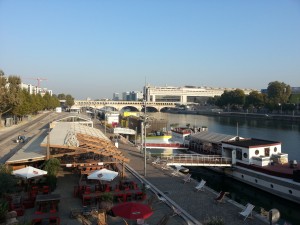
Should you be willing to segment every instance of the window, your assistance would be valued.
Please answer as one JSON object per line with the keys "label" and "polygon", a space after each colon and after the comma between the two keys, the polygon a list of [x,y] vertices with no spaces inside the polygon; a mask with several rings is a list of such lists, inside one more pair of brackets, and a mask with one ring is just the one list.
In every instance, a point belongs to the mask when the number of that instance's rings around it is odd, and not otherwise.
{"label": "window", "polygon": [[264,149],[265,151],[265,156],[268,156],[266,157],[270,156],[270,148],[266,148]]}
{"label": "window", "polygon": [[242,160],[242,151],[238,149],[236,151],[236,159],[241,160]]}
{"label": "window", "polygon": [[274,150],[274,152],[277,152],[277,147],[275,147]]}
{"label": "window", "polygon": [[255,153],[255,155],[259,155],[259,150],[256,150]]}
{"label": "window", "polygon": [[247,158],[248,156],[247,152],[246,154],[245,152],[243,155],[244,158]]}

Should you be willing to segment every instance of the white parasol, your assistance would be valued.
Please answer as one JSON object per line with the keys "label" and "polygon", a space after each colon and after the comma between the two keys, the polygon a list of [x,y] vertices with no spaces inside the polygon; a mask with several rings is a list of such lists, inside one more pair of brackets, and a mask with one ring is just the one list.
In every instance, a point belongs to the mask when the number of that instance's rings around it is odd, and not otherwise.
{"label": "white parasol", "polygon": [[112,181],[118,174],[118,172],[117,172],[103,168],[103,169],[98,170],[90,174],[87,178],[89,179],[93,179],[107,181]]}
{"label": "white parasol", "polygon": [[45,175],[47,174],[47,171],[46,171],[32,167],[33,166],[29,166],[27,167],[13,171],[12,174],[20,177],[25,179],[29,179]]}

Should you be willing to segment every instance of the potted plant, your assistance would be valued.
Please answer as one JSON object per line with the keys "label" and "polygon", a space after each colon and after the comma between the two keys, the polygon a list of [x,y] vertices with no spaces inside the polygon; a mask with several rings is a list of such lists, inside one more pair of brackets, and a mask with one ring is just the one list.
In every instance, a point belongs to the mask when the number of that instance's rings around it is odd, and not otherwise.
{"label": "potted plant", "polygon": [[109,192],[106,192],[102,194],[100,198],[99,209],[105,210],[106,212],[110,210],[113,206],[113,198],[114,198],[113,194]]}
{"label": "potted plant", "polygon": [[4,223],[6,220],[6,215],[8,211],[8,205],[7,201],[1,199],[0,202],[0,224]]}
{"label": "potted plant", "polygon": [[47,178],[49,185],[51,189],[53,192],[56,187],[57,177],[56,177],[59,171],[60,167],[60,162],[59,160],[55,158],[51,158],[46,162],[45,169],[47,172]]}

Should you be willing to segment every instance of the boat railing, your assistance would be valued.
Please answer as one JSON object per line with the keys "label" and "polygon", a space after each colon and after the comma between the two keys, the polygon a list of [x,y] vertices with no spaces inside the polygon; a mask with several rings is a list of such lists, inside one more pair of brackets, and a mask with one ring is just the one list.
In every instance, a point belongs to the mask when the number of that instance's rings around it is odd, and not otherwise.
{"label": "boat railing", "polygon": [[219,156],[220,155],[210,155],[190,154],[178,154],[176,155],[163,157],[164,161],[165,159],[168,164],[203,164],[218,165],[225,164],[227,165],[232,163],[232,162],[231,158]]}

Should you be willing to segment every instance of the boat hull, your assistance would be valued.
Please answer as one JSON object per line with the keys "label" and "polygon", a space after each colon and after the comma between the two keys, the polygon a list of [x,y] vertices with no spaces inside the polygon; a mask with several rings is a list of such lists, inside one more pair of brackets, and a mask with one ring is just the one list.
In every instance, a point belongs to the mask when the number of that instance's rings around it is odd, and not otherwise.
{"label": "boat hull", "polygon": [[208,167],[216,172],[220,172],[241,182],[245,183],[254,187],[270,193],[277,196],[296,203],[300,205],[300,183],[294,181],[290,179],[276,177],[265,174],[240,167],[236,166],[231,168],[215,168]]}

